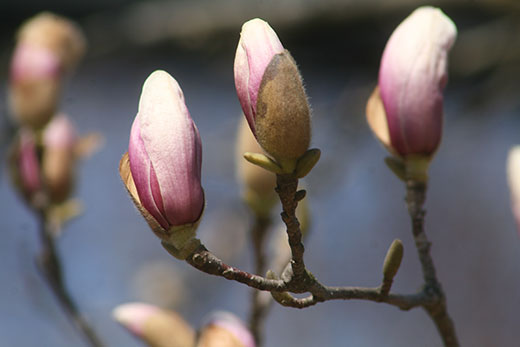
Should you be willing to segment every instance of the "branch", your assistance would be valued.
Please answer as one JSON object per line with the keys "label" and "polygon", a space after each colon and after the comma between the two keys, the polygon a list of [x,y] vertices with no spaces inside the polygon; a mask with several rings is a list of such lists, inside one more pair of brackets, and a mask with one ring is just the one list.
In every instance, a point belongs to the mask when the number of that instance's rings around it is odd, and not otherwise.
{"label": "branch", "polygon": [[299,223],[295,213],[298,201],[304,198],[305,194],[304,190],[297,192],[298,180],[294,175],[282,175],[278,174],[276,191],[279,195],[282,206],[282,210],[281,217],[287,228],[288,241],[290,246],[292,255],[291,264],[293,276],[292,281],[301,282],[305,281],[306,271],[303,257],[304,251],[304,247],[302,241],[302,235]]}
{"label": "branch", "polygon": [[186,258],[186,262],[200,271],[213,275],[223,277],[229,280],[233,280],[247,285],[253,288],[266,291],[285,291],[287,290],[285,282],[281,280],[269,279],[243,271],[239,269],[230,266],[224,263],[218,258],[210,252],[201,244],[195,251]]}
{"label": "branch", "polygon": [[[428,307],[434,303],[430,294],[425,290],[415,294],[404,295],[396,294],[385,294],[381,292],[381,287],[372,288],[354,287],[336,287],[323,285],[310,273],[306,273],[304,282],[294,285],[293,278],[290,269],[288,276],[289,280],[275,279],[270,279],[255,275],[227,265],[201,245],[186,259],[187,263],[199,270],[209,274],[240,282],[254,288],[265,291],[270,291],[276,301],[285,306],[299,308],[311,306],[317,303],[333,300],[351,300],[355,299],[386,303],[404,310],[408,310],[420,306]],[[291,297],[288,293],[302,293],[307,292],[312,295],[303,299]]]}
{"label": "branch", "polygon": [[76,304],[68,292],[63,279],[61,262],[56,250],[54,239],[55,234],[51,228],[51,223],[48,223],[45,213],[40,211],[38,214],[40,226],[40,234],[42,242],[42,249],[39,263],[43,274],[49,286],[52,290],[62,307],[72,321],[76,328],[80,331],[91,346],[98,347],[103,347],[102,342],[81,314],[78,309]]}
{"label": "branch", "polygon": [[425,284],[424,292],[431,298],[432,303],[426,303],[422,305],[434,322],[439,332],[446,347],[458,347],[459,345],[456,334],[454,324],[447,311],[446,300],[441,284],[437,279],[435,268],[430,252],[431,243],[428,240],[424,228],[424,218],[425,212],[423,209],[426,193],[426,183],[410,179],[406,181],[407,195],[406,193],[406,200],[412,224],[412,231],[422,268]]}

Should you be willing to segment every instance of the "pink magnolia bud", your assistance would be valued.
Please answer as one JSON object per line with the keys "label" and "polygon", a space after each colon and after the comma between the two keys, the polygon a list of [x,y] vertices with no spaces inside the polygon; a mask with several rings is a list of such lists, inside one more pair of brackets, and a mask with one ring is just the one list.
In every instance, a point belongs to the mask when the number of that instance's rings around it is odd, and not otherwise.
{"label": "pink magnolia bud", "polygon": [[34,136],[31,131],[22,129],[20,133],[18,155],[18,170],[22,191],[29,196],[36,192],[41,188],[40,169],[39,167]]}
{"label": "pink magnolia bud", "polygon": [[172,226],[179,226],[196,222],[201,215],[204,203],[204,197],[201,185],[201,168],[202,152],[200,136],[185,104],[183,93],[175,79],[163,71],[156,71],[148,77],[144,84],[139,104],[138,112],[131,130],[128,154],[131,177],[134,181],[139,203],[166,231]]}
{"label": "pink magnolia bud", "polygon": [[300,74],[294,60],[288,51],[284,49],[275,33],[267,23],[259,19],[254,19],[245,23],[242,28],[241,36],[236,53],[234,70],[237,93],[243,110],[250,127],[258,142],[268,154],[280,162],[291,162],[299,158],[307,151],[310,141],[310,110]]}
{"label": "pink magnolia bud", "polygon": [[417,155],[432,156],[440,143],[442,128],[443,102],[443,90],[447,82],[447,55],[455,40],[457,33],[454,23],[439,9],[431,7],[420,7],[402,22],[393,33],[386,46],[382,57],[379,75],[379,89],[374,92],[367,106],[367,118],[372,129],[387,148],[393,153],[399,156]]}
{"label": "pink magnolia bud", "polygon": [[33,128],[40,129],[49,121],[56,111],[60,95],[63,76],[75,66],[85,51],[85,40],[80,30],[74,23],[60,16],[45,12],[30,19],[22,25],[17,35],[17,44],[12,57],[10,71],[9,100],[12,113],[22,125]]}
{"label": "pink magnolia bud", "polygon": [[180,315],[173,311],[167,310],[151,305],[138,302],[133,303],[127,303],[116,307],[113,311],[113,315],[116,320],[133,334],[146,342],[148,346],[157,347],[193,347],[195,340],[195,333],[193,329]]}
{"label": "pink magnolia bud", "polygon": [[507,160],[507,175],[511,196],[511,205],[514,218],[516,222],[519,235],[520,235],[520,146],[514,146],[509,152]]}
{"label": "pink magnolia bud", "polygon": [[222,311],[213,313],[209,318],[208,321],[202,329],[199,339],[196,346],[199,347],[255,347],[256,345],[253,336],[240,319],[231,313]]}
{"label": "pink magnolia bud", "polygon": [[66,115],[61,114],[54,117],[44,130],[43,139],[44,148],[42,162],[42,171],[45,184],[49,197],[52,202],[58,203],[62,202],[68,198],[73,187],[74,183],[74,172],[76,161],[75,149],[79,139],[75,127]]}
{"label": "pink magnolia bud", "polygon": [[268,65],[276,54],[284,52],[284,48],[276,34],[268,23],[258,18],[255,18],[243,24],[239,43],[236,52],[234,64],[234,70],[235,84],[239,100],[252,132],[256,135],[255,122],[257,107],[257,100],[261,82],[265,71]]}

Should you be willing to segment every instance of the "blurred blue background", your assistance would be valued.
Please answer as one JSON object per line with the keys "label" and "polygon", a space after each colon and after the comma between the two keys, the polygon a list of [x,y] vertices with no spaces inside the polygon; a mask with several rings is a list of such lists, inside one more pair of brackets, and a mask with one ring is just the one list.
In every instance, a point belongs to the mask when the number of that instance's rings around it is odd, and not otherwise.
{"label": "blurred blue background", "polygon": [[[100,131],[106,139],[101,151],[79,165],[76,195],[84,203],[85,213],[70,223],[58,241],[68,288],[90,322],[108,346],[138,346],[142,345],[111,319],[111,309],[128,301],[145,301],[177,310],[196,328],[209,311],[227,309],[246,319],[249,306],[249,289],[242,285],[204,274],[167,255],[135,209],[118,177],[118,163],[128,144],[128,137],[144,79],[155,69],[164,69],[174,76],[184,90],[186,102],[203,140],[203,184],[208,205],[198,234],[206,246],[226,262],[251,270],[252,264],[247,232],[253,220],[240,200],[240,187],[234,175],[234,141],[240,110],[233,83],[233,60],[242,22],[257,16],[268,21],[299,64],[313,109],[313,146],[322,149],[322,158],[307,180],[313,223],[306,245],[306,265],[323,283],[334,285],[376,286],[380,283],[382,260],[394,237],[404,241],[405,256],[392,290],[411,294],[421,285],[421,273],[411,235],[404,199],[404,187],[382,163],[386,154],[369,131],[364,114],[365,103],[377,81],[379,60],[386,41],[397,24],[424,1],[339,0],[241,1],[130,1],[120,0],[83,2],[3,0],[0,6],[0,95],[6,95],[7,70],[16,29],[24,19],[46,9],[70,16],[81,24],[89,41],[89,53],[67,86],[61,108],[72,117],[81,132]],[[504,164],[510,147],[520,142],[520,5],[515,1],[429,1],[444,10],[456,23],[460,32],[450,58],[450,82],[446,90],[443,141],[431,167],[426,224],[439,277],[447,295],[449,309],[463,346],[517,346],[520,339],[520,241],[511,212]],[[0,346],[84,346],[83,341],[66,319],[33,263],[40,248],[35,218],[11,186],[3,163],[0,184]],[[442,344],[429,317],[419,308],[405,313],[387,305],[360,301],[334,301],[303,310],[274,306],[266,322],[266,346],[438,346]],[[4,158],[11,129],[5,100],[2,96],[2,152]]]}

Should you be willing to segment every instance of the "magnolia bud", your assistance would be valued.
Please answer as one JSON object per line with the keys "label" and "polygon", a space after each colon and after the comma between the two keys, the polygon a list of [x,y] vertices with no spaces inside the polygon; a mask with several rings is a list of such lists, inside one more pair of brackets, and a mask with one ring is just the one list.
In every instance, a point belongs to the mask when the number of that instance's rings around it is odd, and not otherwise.
{"label": "magnolia bud", "polygon": [[195,342],[195,333],[191,326],[179,315],[173,311],[167,310],[148,304],[135,302],[124,304],[117,307],[113,310],[113,318],[128,329],[132,333],[146,342],[148,346],[155,347],[192,347]]}
{"label": "magnolia bud", "polygon": [[216,312],[210,316],[208,323],[203,328],[196,346],[199,347],[255,347],[255,344],[253,336],[240,320],[238,317],[228,312]]}
{"label": "magnolia bud", "polygon": [[131,130],[127,159],[125,155],[120,164],[120,174],[136,205],[143,214],[152,228],[163,241],[168,241],[169,236],[174,236],[179,228],[188,233],[194,233],[194,226],[198,223],[204,206],[204,196],[201,184],[201,171],[202,149],[199,133],[186,107],[182,91],[174,78],[164,71],[154,71],[145,82],[140,99],[138,111]]}
{"label": "magnolia bud", "polygon": [[243,24],[239,43],[236,52],[234,67],[235,84],[240,103],[253,134],[256,134],[255,126],[255,122],[257,111],[257,99],[260,86],[265,70],[275,54],[282,53],[284,49],[276,34],[268,23],[258,18],[255,18]]}
{"label": "magnolia bud", "polygon": [[385,257],[383,265],[383,275],[385,280],[393,280],[401,264],[403,256],[404,250],[403,245],[401,240],[395,239],[390,246]]}
{"label": "magnolia bud", "polygon": [[61,90],[62,77],[73,68],[84,53],[86,44],[82,33],[74,23],[62,17],[46,12],[32,18],[23,24],[18,33],[16,47],[13,54],[10,71],[9,100],[12,113],[21,125],[37,129],[42,127],[49,121],[56,111]]}
{"label": "magnolia bud", "polygon": [[78,141],[78,136],[76,130],[69,118],[62,114],[54,117],[44,130],[43,140],[44,148],[42,162],[42,172],[46,188],[50,201],[56,203],[60,203],[66,200],[69,196],[74,184],[74,172],[76,159],[75,152],[75,147]]}
{"label": "magnolia bud", "polygon": [[455,40],[457,33],[454,23],[439,9],[431,7],[420,7],[402,22],[393,33],[386,46],[381,61],[378,86],[367,103],[367,121],[378,138],[392,154],[401,157],[412,155],[432,157],[440,142],[442,129],[443,99],[442,93],[447,81],[447,55]]}
{"label": "magnolia bud", "polygon": [[511,204],[514,218],[517,224],[518,231],[520,235],[520,146],[514,146],[509,152],[507,160],[507,172],[508,180],[511,196]]}
{"label": "magnolia bud", "polygon": [[300,74],[294,61],[288,51],[284,50],[276,35],[267,23],[259,19],[254,19],[245,23],[242,28],[241,37],[237,49],[234,68],[236,89],[243,110],[253,133],[264,150],[270,155],[283,164],[286,160],[295,160],[304,154],[308,148],[310,140],[310,111]]}

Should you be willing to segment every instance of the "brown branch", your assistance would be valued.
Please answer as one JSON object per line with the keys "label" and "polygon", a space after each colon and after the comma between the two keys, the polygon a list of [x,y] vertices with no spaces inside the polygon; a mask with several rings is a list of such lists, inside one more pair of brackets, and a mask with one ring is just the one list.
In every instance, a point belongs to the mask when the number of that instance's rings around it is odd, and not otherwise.
{"label": "brown branch", "polygon": [[283,306],[302,309],[308,307],[315,305],[319,302],[312,294],[304,298],[296,298],[287,292],[281,293],[272,293],[273,299],[281,305]]}
{"label": "brown branch", "polygon": [[292,281],[301,283],[306,280],[306,271],[303,257],[304,251],[304,247],[302,241],[302,234],[300,230],[300,225],[295,213],[298,202],[297,195],[300,195],[302,199],[305,194],[297,194],[298,179],[291,175],[277,175],[277,184],[276,191],[279,195],[282,206],[282,210],[281,217],[287,228],[288,241],[290,246],[292,255],[291,264],[293,276]]}
{"label": "brown branch", "polygon": [[[273,279],[251,274],[225,264],[202,245],[189,256],[186,260],[189,264],[204,272],[240,282],[259,290],[270,291],[274,300],[284,306],[298,308],[305,308],[321,302],[332,300],[363,300],[386,303],[404,310],[408,310],[420,306],[425,309],[434,322],[443,340],[446,347],[459,347],[453,323],[447,312],[445,296],[435,274],[435,268],[429,252],[431,243],[427,240],[424,230],[424,211],[422,207],[425,200],[426,184],[414,181],[407,181],[407,194],[406,199],[412,222],[414,237],[422,267],[425,283],[423,290],[415,294],[406,295],[390,293],[391,281],[385,280],[379,287],[373,288],[351,287],[331,287],[323,285],[306,269],[303,258],[304,250],[300,228],[295,213],[298,202],[305,195],[303,191],[297,192],[298,179],[291,175],[277,175],[277,186],[276,190],[280,197],[283,211],[281,215],[282,219],[286,225],[289,244],[291,249],[291,261],[282,273],[281,279]],[[297,298],[289,293],[310,293],[306,298]]]}
{"label": "brown branch", "polygon": [[[380,287],[373,288],[353,287],[340,287],[326,286],[320,283],[312,274],[308,273],[305,275],[307,280],[294,286],[292,280],[286,281],[279,279],[269,279],[243,271],[225,264],[202,245],[198,249],[193,252],[186,260],[188,264],[206,273],[243,283],[253,288],[265,291],[270,291],[273,296],[278,296],[277,302],[285,306],[300,308],[311,306],[317,303],[332,300],[363,300],[386,303],[404,310],[408,310],[415,307],[421,306],[425,307],[430,306],[433,302],[431,295],[424,290],[416,294],[403,295],[397,294],[383,294]],[[303,299],[291,297],[287,297],[288,293],[302,293],[307,292],[312,295]]]}
{"label": "brown branch", "polygon": [[412,224],[412,231],[422,269],[425,282],[424,293],[431,298],[430,303],[424,303],[422,305],[434,322],[439,332],[446,347],[458,347],[459,343],[456,334],[454,324],[447,311],[446,299],[440,283],[437,278],[434,264],[430,252],[431,243],[428,240],[424,228],[424,217],[425,213],[423,206],[426,195],[426,183],[413,180],[407,180],[406,185],[407,189],[406,200]]}
{"label": "brown branch", "polygon": [[186,262],[200,271],[213,275],[223,277],[229,280],[233,280],[247,285],[253,288],[266,291],[285,291],[287,290],[285,282],[281,280],[268,279],[230,266],[224,263],[218,258],[210,252],[201,244],[195,251],[186,258]]}
{"label": "brown branch", "polygon": [[103,347],[102,342],[81,314],[76,304],[68,292],[63,279],[61,263],[54,243],[54,234],[49,222],[48,224],[44,211],[38,214],[40,226],[40,235],[42,243],[42,250],[39,260],[40,268],[49,286],[58,300],[63,309],[67,314],[75,326],[82,334],[91,346],[98,347]]}

